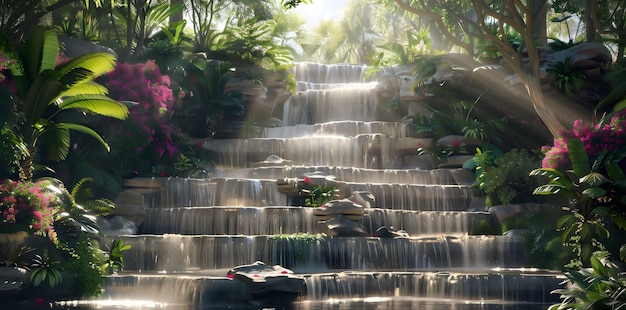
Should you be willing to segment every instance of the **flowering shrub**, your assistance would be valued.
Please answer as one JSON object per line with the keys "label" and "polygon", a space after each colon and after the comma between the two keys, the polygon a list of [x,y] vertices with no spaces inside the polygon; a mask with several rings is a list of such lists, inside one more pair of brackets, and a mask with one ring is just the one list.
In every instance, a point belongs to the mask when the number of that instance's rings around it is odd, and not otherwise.
{"label": "flowering shrub", "polygon": [[574,138],[580,139],[589,158],[592,160],[596,158],[602,150],[611,151],[618,150],[626,145],[626,111],[622,111],[612,116],[608,122],[595,124],[591,123],[585,123],[581,120],[575,121],[571,130],[567,130],[561,133],[562,138],[554,139],[554,146],[544,148],[545,156],[542,162],[542,167],[563,170],[571,168],[570,160],[568,153],[567,141]]}
{"label": "flowering shrub", "polygon": [[58,203],[54,194],[47,190],[48,181],[20,181],[4,180],[0,185],[0,211],[1,215],[0,232],[7,233],[21,231],[30,231],[37,234],[54,238],[55,234],[53,230],[54,210]]}
{"label": "flowering shrub", "polygon": [[175,97],[170,86],[169,76],[161,75],[159,67],[152,60],[145,63],[131,64],[118,64],[115,70],[108,75],[108,82],[109,96],[117,100],[137,102],[130,109],[130,115],[126,121],[117,123],[111,126],[109,140],[114,151],[121,153],[125,161],[132,161],[127,168],[135,170],[140,174],[147,175],[157,174],[163,176],[172,172],[166,169],[173,169],[174,163],[180,153],[176,145],[176,140],[182,132],[173,123],[172,119],[175,105],[180,102],[185,93],[179,92]]}

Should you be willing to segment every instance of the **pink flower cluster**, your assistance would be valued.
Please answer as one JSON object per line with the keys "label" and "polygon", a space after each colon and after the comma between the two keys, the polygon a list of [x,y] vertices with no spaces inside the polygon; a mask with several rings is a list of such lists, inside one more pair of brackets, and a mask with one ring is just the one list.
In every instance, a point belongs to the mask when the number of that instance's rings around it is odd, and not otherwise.
{"label": "pink flower cluster", "polygon": [[161,74],[159,68],[153,60],[145,63],[131,64],[118,64],[115,70],[109,73],[107,86],[111,98],[122,101],[129,101],[137,103],[130,108],[130,114],[127,120],[111,127],[112,147],[118,147],[117,151],[123,152],[129,155],[133,153],[142,156],[143,161],[147,161],[153,166],[161,166],[171,164],[180,153],[174,140],[181,134],[180,129],[175,126],[172,120],[175,103],[180,100],[184,93],[180,93],[175,97],[171,88],[169,76]]}
{"label": "pink flower cluster", "polygon": [[0,232],[30,231],[34,233],[54,238],[53,224],[54,218],[54,210],[58,203],[54,194],[46,190],[48,183],[47,181],[21,181],[3,180],[0,184],[0,213],[1,217],[0,226]]}
{"label": "pink flower cluster", "polygon": [[571,130],[567,130],[561,133],[562,138],[554,139],[553,147],[544,147],[545,156],[542,162],[542,168],[568,169],[572,167],[568,155],[567,141],[573,138],[577,138],[581,140],[589,158],[593,161],[599,154],[603,150],[611,151],[619,149],[626,146],[626,111],[622,111],[613,116],[610,121],[603,124],[585,123],[581,120],[575,121]]}

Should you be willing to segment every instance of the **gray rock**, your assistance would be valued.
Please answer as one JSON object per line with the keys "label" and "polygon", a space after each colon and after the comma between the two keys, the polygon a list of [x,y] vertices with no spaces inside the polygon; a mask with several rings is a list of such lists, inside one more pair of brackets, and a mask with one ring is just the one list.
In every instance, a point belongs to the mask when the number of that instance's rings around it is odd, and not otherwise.
{"label": "gray rock", "polygon": [[259,167],[278,166],[283,166],[292,164],[292,160],[286,160],[276,155],[270,155],[263,161],[255,163],[252,164],[252,167]]}
{"label": "gray rock", "polygon": [[375,232],[374,236],[376,237],[383,238],[405,238],[409,237],[408,233],[406,231],[402,230],[396,230],[392,227],[389,227],[383,226],[379,228]]}
{"label": "gray rock", "polygon": [[350,197],[348,197],[349,200],[365,208],[374,208],[375,206],[375,197],[371,192],[367,191],[354,191]]}
{"label": "gray rock", "polygon": [[369,235],[365,229],[360,223],[352,221],[347,217],[341,214],[338,215],[338,216],[328,220],[320,222],[320,223],[328,228],[327,235],[334,237],[368,237]]}
{"label": "gray rock", "polygon": [[348,199],[344,199],[340,200],[332,200],[326,203],[322,206],[315,209],[313,213],[318,219],[327,220],[342,215],[346,216],[350,220],[361,220],[364,214],[363,207],[359,205]]}
{"label": "gray rock", "polygon": [[296,275],[290,270],[278,265],[272,266],[266,266],[262,261],[258,261],[252,264],[237,266],[228,271],[227,276],[229,278],[243,282],[245,284],[254,300],[253,302],[264,304],[268,302],[278,302],[282,304],[290,303],[305,291],[305,287],[304,278]]}

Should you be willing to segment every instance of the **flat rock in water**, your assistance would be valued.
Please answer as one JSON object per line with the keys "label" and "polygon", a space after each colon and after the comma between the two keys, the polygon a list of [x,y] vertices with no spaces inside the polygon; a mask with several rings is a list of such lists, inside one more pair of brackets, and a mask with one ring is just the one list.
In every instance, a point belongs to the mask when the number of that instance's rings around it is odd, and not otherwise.
{"label": "flat rock in water", "polygon": [[357,204],[352,201],[348,199],[343,199],[339,200],[332,200],[326,203],[320,207],[315,209],[313,213],[319,219],[326,220],[342,215],[346,216],[350,220],[359,220],[363,218],[364,211],[362,206]]}
{"label": "flat rock in water", "polygon": [[392,227],[389,227],[383,226],[378,229],[377,230],[374,235],[375,237],[384,238],[407,238],[410,236],[403,230],[396,230]]}
{"label": "flat rock in water", "polygon": [[252,167],[259,167],[278,166],[283,166],[292,164],[292,160],[286,160],[276,155],[270,155],[263,161],[255,163],[252,164]]}
{"label": "flat rock in water", "polygon": [[241,281],[245,283],[253,297],[267,297],[267,295],[273,295],[285,297],[289,296],[294,299],[304,291],[305,284],[303,278],[296,275],[290,270],[278,265],[272,266],[266,266],[262,261],[258,261],[252,264],[237,266],[228,271],[227,277],[232,279]]}
{"label": "flat rock in water", "polygon": [[319,222],[328,228],[328,235],[335,237],[368,237],[369,235],[363,226],[359,222],[351,221],[346,215],[339,214],[338,216],[325,221]]}

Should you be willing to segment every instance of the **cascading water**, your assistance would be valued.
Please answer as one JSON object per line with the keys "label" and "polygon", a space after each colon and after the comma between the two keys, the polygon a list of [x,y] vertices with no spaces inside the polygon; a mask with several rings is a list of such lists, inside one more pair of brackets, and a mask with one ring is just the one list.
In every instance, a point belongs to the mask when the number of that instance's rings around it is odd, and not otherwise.
{"label": "cascading water", "polygon": [[[401,149],[416,142],[408,138],[405,124],[377,119],[379,103],[374,93],[375,83],[363,80],[365,66],[298,63],[293,70],[298,80],[298,93],[283,107],[284,127],[266,129],[264,138],[205,141],[203,147],[214,154],[217,169],[211,178],[199,180],[174,178],[154,180],[159,190],[146,193],[145,219],[137,235],[109,236],[104,239],[121,238],[133,248],[124,254],[124,271],[107,279],[102,298],[93,302],[100,308],[107,308],[107,301],[120,300],[121,304],[139,301],[139,306],[156,305],[160,307],[183,309],[256,309],[255,305],[242,303],[242,286],[225,276],[228,269],[260,260],[269,265],[281,265],[304,277],[306,288],[300,300],[289,306],[295,309],[540,309],[559,300],[550,293],[564,279],[561,274],[523,268],[525,260],[523,241],[518,237],[490,236],[473,236],[469,234],[478,223],[492,221],[492,215],[487,212],[467,212],[473,199],[462,169],[419,170],[406,165]],[[324,237],[327,228],[316,220],[313,208],[303,207],[278,190],[277,179],[296,178],[315,171],[336,177],[337,184],[347,192],[366,191],[376,196],[373,205],[365,210],[361,224],[371,237],[381,225],[405,231],[410,237],[390,238],[366,237]],[[264,165],[263,161],[272,154],[289,161],[279,165]]]}

